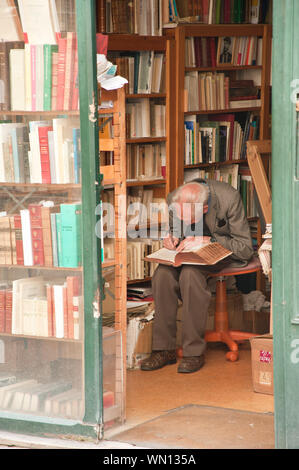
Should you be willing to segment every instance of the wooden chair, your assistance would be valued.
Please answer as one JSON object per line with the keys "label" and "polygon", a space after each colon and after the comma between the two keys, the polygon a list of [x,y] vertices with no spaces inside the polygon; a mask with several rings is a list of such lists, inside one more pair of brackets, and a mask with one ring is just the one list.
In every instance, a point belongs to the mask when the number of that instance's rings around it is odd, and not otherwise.
{"label": "wooden chair", "polygon": [[226,290],[226,282],[225,278],[228,276],[236,276],[261,271],[261,264],[258,258],[254,257],[246,267],[236,268],[231,268],[227,267],[216,273],[214,273],[210,276],[217,278],[216,289],[216,302],[214,326],[214,330],[208,330],[205,334],[205,340],[207,343],[212,342],[223,342],[228,346],[229,350],[226,354],[226,358],[231,361],[237,361],[239,356],[238,349],[238,342],[242,342],[256,336],[256,334],[249,333],[240,331],[230,330],[228,316]]}

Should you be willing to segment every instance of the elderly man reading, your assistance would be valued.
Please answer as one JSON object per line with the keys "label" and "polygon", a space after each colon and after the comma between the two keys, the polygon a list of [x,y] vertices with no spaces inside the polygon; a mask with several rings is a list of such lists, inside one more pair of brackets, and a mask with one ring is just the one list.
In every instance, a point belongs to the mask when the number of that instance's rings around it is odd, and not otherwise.
{"label": "elderly man reading", "polygon": [[[176,363],[176,317],[179,298],[183,303],[182,326],[182,339],[183,357],[178,367],[178,373],[191,373],[200,369],[204,364],[205,341],[204,337],[211,294],[207,285],[210,269],[219,270],[219,265],[213,267],[190,265],[175,267],[160,264],[153,275],[152,286],[155,305],[155,315],[153,329],[152,355],[141,363],[141,370],[150,371],[158,369],[167,365]],[[198,246],[199,242],[216,241],[233,253],[225,262],[231,264],[245,266],[253,255],[252,240],[242,201],[239,192],[226,183],[210,180],[205,181],[198,179],[181,186],[168,195],[167,202],[170,210],[169,217],[169,232],[164,241],[164,247],[173,250],[179,251]]]}

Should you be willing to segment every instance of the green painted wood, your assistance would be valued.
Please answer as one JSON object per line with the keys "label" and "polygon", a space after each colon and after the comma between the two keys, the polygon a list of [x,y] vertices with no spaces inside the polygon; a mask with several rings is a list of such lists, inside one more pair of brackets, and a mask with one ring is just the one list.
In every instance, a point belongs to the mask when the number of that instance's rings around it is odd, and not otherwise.
{"label": "green painted wood", "polygon": [[102,384],[102,330],[101,317],[96,315],[101,311],[102,287],[102,277],[100,257],[101,248],[100,239],[96,236],[95,229],[99,216],[95,213],[100,200],[99,167],[99,153],[97,107],[98,98],[97,91],[95,24],[96,13],[95,6],[95,0],[76,0],[77,32],[78,38],[79,83],[80,105],[81,148],[82,160],[82,217],[83,259],[84,293],[84,325],[85,333],[84,350],[85,372],[85,411],[84,422],[95,423],[101,427],[103,423]]}
{"label": "green painted wood", "polygon": [[299,222],[298,214],[299,200],[298,161],[298,135],[296,123],[297,116],[294,97],[299,91],[299,55],[297,46],[299,38],[298,20],[299,16],[299,2],[295,0],[274,0],[273,23],[273,146],[272,159],[273,239],[273,325],[274,347],[274,387],[276,448],[299,448],[299,408],[298,403],[299,367],[299,288],[299,255],[298,244]]}

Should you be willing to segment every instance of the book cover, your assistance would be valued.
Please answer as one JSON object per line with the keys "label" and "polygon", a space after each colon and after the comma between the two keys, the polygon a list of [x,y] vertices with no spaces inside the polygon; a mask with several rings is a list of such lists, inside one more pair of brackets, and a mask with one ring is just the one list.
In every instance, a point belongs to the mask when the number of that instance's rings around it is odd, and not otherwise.
{"label": "book cover", "polygon": [[58,54],[57,77],[57,95],[56,110],[64,110],[64,104],[65,82],[65,74],[66,56],[67,38],[60,38],[58,42]]}
{"label": "book cover", "polygon": [[28,209],[29,209],[30,217],[31,234],[32,242],[33,264],[36,265],[44,266],[44,258],[43,235],[42,224],[41,207],[43,207],[39,204],[29,204]]}
{"label": "book cover", "polygon": [[41,169],[42,184],[52,184],[51,177],[50,156],[49,149],[48,132],[53,130],[53,126],[38,126],[39,147],[40,151]]}
{"label": "book cover", "polygon": [[12,216],[13,220],[12,222],[11,220],[11,228],[15,233],[16,253],[16,263],[19,265],[24,265],[23,243],[22,232],[21,215],[19,214],[15,214]]}
{"label": "book cover", "polygon": [[57,108],[57,103],[58,83],[58,51],[52,53],[52,78],[51,99],[51,110],[56,110]]}
{"label": "book cover", "polygon": [[56,45],[45,44],[43,47],[44,49],[44,81],[43,104],[43,110],[48,111],[52,110],[52,86],[53,72],[52,68],[53,62],[53,53],[58,51],[58,46]]}
{"label": "book cover", "polygon": [[42,231],[44,251],[44,265],[49,267],[53,266],[53,244],[52,240],[51,219],[51,215],[56,213],[60,210],[59,206],[54,206],[50,207],[43,205],[41,208],[41,213]]}
{"label": "book cover", "polygon": [[76,267],[80,266],[82,262],[81,243],[81,204],[61,204],[61,240],[62,262],[62,266],[67,267]]}

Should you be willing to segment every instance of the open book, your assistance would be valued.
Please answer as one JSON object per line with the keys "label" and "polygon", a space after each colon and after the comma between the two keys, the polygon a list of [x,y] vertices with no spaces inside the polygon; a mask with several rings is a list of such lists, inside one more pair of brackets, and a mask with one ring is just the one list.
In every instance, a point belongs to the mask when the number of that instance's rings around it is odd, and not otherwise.
{"label": "open book", "polygon": [[166,248],[163,248],[149,255],[145,259],[146,261],[153,262],[170,265],[177,267],[183,264],[213,265],[214,265],[232,254],[232,252],[228,250],[218,243],[213,243],[203,244],[190,250],[185,250],[181,252],[177,252],[174,250],[170,250]]}

